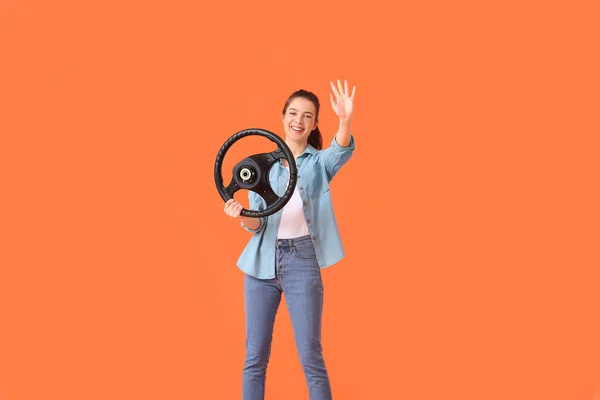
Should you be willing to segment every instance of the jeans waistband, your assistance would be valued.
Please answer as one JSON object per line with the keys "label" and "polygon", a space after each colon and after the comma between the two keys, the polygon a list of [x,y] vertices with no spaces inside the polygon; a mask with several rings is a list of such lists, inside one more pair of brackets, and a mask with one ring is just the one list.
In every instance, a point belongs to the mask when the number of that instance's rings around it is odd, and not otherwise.
{"label": "jeans waistband", "polygon": [[301,245],[309,243],[313,244],[310,235],[306,235],[299,237],[295,238],[283,239],[277,239],[276,246],[277,247],[293,247],[296,245]]}

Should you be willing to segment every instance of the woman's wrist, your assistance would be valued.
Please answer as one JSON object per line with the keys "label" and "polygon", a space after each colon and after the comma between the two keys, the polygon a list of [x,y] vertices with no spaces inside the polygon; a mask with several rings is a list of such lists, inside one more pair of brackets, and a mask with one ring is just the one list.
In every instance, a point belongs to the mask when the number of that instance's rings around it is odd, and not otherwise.
{"label": "woman's wrist", "polygon": [[260,220],[259,218],[247,217],[243,216],[245,217],[241,217],[242,221],[242,224],[246,227],[253,230],[258,229],[260,226]]}
{"label": "woman's wrist", "polygon": [[340,125],[350,125],[352,122],[352,116],[348,116],[346,117],[340,117],[339,120]]}

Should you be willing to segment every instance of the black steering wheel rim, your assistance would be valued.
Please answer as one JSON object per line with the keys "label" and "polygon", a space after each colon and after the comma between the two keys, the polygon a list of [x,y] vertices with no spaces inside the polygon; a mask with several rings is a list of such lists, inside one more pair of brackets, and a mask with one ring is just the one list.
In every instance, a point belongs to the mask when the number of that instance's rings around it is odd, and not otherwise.
{"label": "black steering wheel rim", "polygon": [[[241,189],[245,189],[253,191],[263,198],[267,204],[266,210],[248,210],[244,208],[241,212],[242,216],[258,218],[271,215],[282,209],[291,198],[297,182],[297,168],[293,154],[287,145],[279,136],[267,130],[258,128],[251,128],[239,131],[226,140],[220,149],[215,160],[214,173],[215,184],[222,199],[226,202],[233,198],[234,193]],[[277,149],[273,152],[256,154],[245,158],[236,164],[233,169],[233,179],[227,187],[223,186],[222,165],[227,152],[236,141],[248,136],[260,136],[265,137],[277,145]],[[269,174],[271,167],[280,159],[287,159],[289,167],[289,184],[284,194],[281,198],[275,194],[269,180]]]}

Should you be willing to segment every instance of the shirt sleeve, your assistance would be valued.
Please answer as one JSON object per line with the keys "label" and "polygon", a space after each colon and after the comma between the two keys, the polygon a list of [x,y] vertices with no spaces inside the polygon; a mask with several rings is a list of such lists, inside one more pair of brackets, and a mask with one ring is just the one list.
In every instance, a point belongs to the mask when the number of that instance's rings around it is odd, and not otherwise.
{"label": "shirt sleeve", "polygon": [[339,145],[335,137],[333,139],[330,146],[326,149],[322,150],[320,156],[322,164],[324,165],[327,176],[330,182],[342,166],[349,160],[353,153],[355,148],[354,136],[351,135],[349,146],[344,147]]}
{"label": "shirt sleeve", "polygon": [[[266,203],[262,197],[253,191],[249,191],[249,204],[250,210],[257,211],[261,211],[266,209]],[[241,227],[248,231],[255,234],[261,232],[265,228],[267,221],[267,217],[260,217],[260,226],[256,229],[252,229],[245,226],[241,221]]]}

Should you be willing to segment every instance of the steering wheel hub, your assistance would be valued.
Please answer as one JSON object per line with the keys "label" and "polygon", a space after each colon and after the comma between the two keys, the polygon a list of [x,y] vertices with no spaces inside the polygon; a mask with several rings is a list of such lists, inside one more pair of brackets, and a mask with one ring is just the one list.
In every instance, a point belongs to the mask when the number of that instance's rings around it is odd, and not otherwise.
{"label": "steering wheel hub", "polygon": [[242,180],[242,181],[246,182],[250,181],[253,176],[255,175],[253,170],[249,167],[244,167],[240,169],[240,171],[239,175]]}

